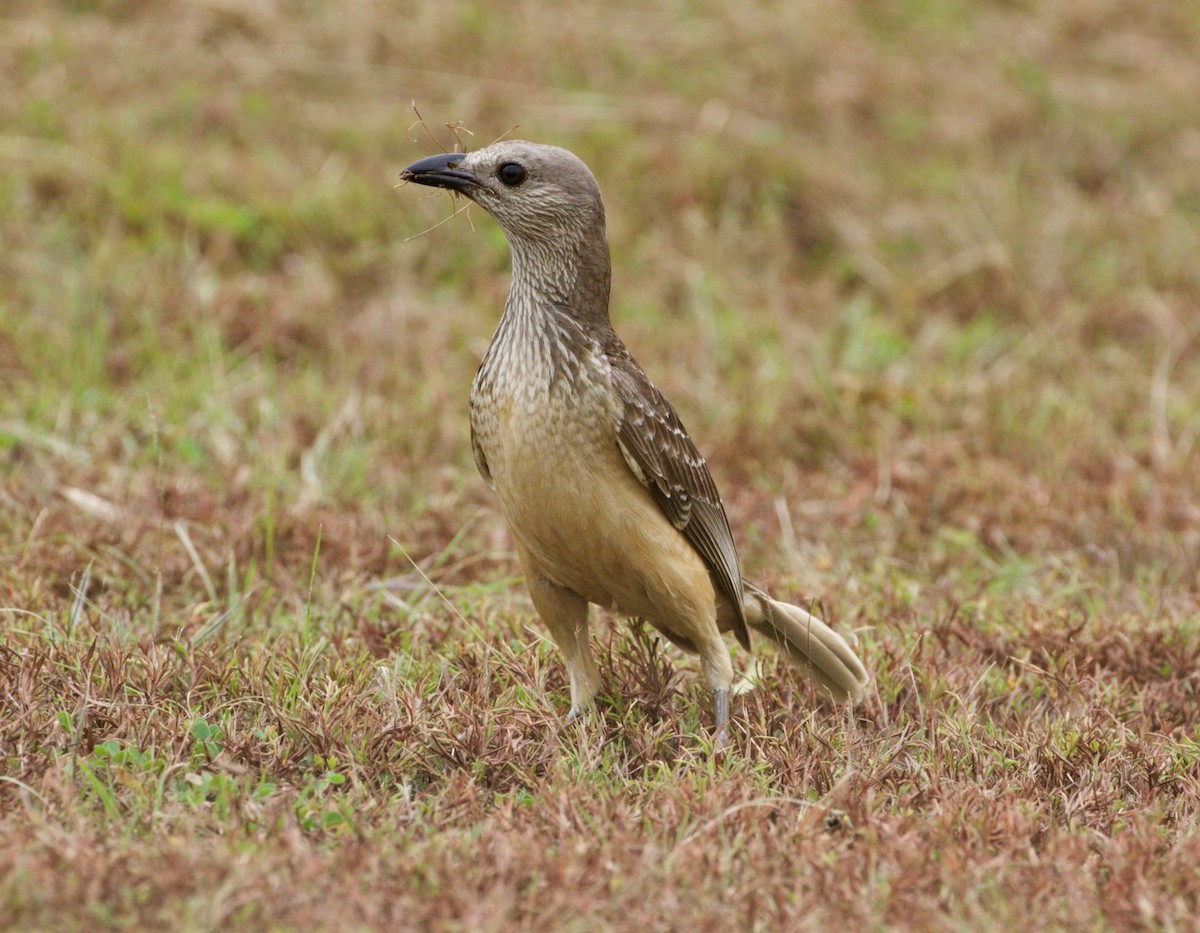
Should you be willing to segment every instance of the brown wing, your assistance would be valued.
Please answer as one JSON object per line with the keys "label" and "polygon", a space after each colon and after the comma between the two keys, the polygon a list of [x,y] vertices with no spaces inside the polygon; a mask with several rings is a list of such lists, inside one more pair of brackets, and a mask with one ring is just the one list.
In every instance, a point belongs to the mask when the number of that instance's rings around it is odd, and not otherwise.
{"label": "brown wing", "polygon": [[623,408],[618,429],[618,443],[628,465],[673,525],[681,532],[705,562],[719,591],[729,599],[736,616],[735,635],[744,648],[749,648],[749,637],[742,609],[743,585],[733,537],[718,491],[705,462],[670,403],[652,383],[615,335],[605,348],[611,367],[613,386]]}
{"label": "brown wing", "polygon": [[480,445],[472,424],[470,434],[470,438],[473,457],[478,471],[483,479],[489,486],[494,488],[494,484],[484,451]]}

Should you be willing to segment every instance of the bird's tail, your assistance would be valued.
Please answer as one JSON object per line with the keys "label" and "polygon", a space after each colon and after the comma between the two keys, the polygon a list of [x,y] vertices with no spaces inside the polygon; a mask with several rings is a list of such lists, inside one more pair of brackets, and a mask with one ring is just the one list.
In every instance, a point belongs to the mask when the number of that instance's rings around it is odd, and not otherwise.
{"label": "bird's tail", "polygon": [[787,652],[790,658],[837,700],[855,702],[861,698],[870,678],[864,666],[845,639],[819,619],[801,608],[772,599],[761,588],[745,583],[743,606],[746,621],[750,628],[763,635]]}

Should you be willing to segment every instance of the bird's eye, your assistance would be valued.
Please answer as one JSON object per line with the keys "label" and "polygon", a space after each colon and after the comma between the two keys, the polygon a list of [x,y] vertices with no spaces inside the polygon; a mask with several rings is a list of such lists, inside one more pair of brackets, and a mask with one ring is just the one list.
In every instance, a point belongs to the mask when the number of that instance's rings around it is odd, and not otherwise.
{"label": "bird's eye", "polygon": [[501,165],[497,171],[497,175],[500,181],[507,186],[512,187],[520,185],[525,179],[527,174],[525,169],[519,164],[514,162],[508,162]]}

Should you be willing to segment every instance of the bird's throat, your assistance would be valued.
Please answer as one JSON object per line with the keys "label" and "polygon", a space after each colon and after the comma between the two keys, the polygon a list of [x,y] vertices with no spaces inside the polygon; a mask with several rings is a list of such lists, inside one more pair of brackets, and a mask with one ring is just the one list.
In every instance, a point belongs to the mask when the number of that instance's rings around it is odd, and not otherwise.
{"label": "bird's throat", "polygon": [[512,281],[505,313],[537,310],[567,314],[586,329],[600,331],[609,328],[609,301],[611,269],[608,245],[601,229],[597,238],[565,237],[555,240],[530,243],[511,239],[512,255]]}

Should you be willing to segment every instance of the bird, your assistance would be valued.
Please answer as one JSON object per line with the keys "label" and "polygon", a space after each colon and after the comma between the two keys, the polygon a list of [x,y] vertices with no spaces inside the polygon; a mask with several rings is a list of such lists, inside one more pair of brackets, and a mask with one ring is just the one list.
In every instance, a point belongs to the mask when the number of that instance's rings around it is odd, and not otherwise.
{"label": "bird", "polygon": [[727,513],[708,466],[674,408],[649,378],[614,331],[609,314],[611,266],[603,203],[597,180],[584,162],[565,148],[507,139],[473,151],[435,155],[416,161],[401,172],[402,181],[444,189],[467,198],[497,221],[509,244],[512,280],[503,312],[471,387],[469,404],[472,453],[479,472],[493,491],[510,530],[532,604],[563,656],[570,686],[569,723],[587,712],[602,681],[590,648],[589,603],[648,622],[670,642],[699,657],[700,672],[713,697],[715,744],[723,747],[728,737],[733,670],[725,633],[749,650],[751,630],[776,644],[836,701],[859,701],[871,677],[847,640],[807,610],[775,599],[743,577]]}

